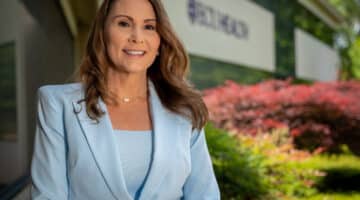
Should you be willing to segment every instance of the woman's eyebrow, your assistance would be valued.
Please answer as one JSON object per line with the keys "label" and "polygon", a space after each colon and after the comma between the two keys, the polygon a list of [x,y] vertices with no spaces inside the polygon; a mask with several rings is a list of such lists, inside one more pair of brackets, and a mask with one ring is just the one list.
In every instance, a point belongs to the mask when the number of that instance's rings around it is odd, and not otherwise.
{"label": "woman's eyebrow", "polygon": [[[134,20],[131,16],[120,14],[113,17],[115,19],[119,17],[123,17],[127,18],[132,21],[134,21]],[[148,19],[144,19],[144,22],[155,21],[156,23],[156,19],[152,18]]]}

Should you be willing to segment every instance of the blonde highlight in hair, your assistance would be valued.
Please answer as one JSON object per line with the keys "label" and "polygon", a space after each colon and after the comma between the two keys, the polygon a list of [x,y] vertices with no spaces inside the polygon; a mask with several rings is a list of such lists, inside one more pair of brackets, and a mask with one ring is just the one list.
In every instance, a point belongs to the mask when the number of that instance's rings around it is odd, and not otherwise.
{"label": "blonde highlight in hair", "polygon": [[[202,128],[208,119],[208,112],[199,92],[194,89],[186,80],[189,69],[189,59],[184,47],[173,30],[165,10],[160,0],[149,0],[155,12],[157,21],[157,30],[161,39],[159,50],[159,54],[147,72],[148,77],[153,83],[163,105],[169,110],[189,118],[192,122],[193,128]],[[86,110],[90,118],[97,119],[105,113],[98,106],[98,98],[101,97],[105,102],[110,103],[116,102],[112,94],[110,94],[107,85],[107,79],[106,77],[108,68],[113,64],[107,54],[105,39],[105,23],[113,4],[117,0],[104,0],[98,11],[89,35],[85,55],[77,73],[78,78],[83,84],[85,89],[84,100],[86,103]]]}

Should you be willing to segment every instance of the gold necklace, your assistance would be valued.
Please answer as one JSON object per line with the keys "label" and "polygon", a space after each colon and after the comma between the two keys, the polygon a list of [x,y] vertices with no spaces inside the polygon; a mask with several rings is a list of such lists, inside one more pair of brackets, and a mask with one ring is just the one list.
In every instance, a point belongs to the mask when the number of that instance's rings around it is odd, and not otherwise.
{"label": "gold necklace", "polygon": [[146,99],[146,97],[142,96],[130,97],[126,96],[124,97],[120,97],[121,102],[124,103],[128,104],[129,103],[133,103],[140,100]]}
{"label": "gold necklace", "polygon": [[147,94],[143,96],[120,96],[119,98],[121,103],[127,104],[137,102],[135,101],[146,100],[147,98]]}

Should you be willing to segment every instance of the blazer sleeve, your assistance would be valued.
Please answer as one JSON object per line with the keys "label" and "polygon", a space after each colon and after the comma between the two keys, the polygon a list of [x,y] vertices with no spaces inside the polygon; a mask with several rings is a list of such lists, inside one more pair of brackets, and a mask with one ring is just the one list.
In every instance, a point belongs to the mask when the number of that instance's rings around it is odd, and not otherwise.
{"label": "blazer sleeve", "polygon": [[31,166],[31,195],[33,200],[47,200],[68,199],[68,190],[66,160],[66,143],[64,139],[64,135],[62,115],[60,104],[56,105],[55,101],[52,99],[52,91],[43,87],[38,90],[37,120],[34,144],[34,149]]}
{"label": "blazer sleeve", "polygon": [[183,190],[184,192],[183,200],[220,200],[220,193],[219,189],[214,172],[212,164],[208,150],[205,137],[204,129],[199,130],[195,129],[192,134],[191,143],[191,172],[185,183]]}

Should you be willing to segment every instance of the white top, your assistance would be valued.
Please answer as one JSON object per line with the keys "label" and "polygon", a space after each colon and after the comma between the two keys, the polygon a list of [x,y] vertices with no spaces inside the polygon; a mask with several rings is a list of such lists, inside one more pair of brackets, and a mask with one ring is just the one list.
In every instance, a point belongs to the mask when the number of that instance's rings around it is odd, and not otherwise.
{"label": "white top", "polygon": [[127,189],[129,193],[133,198],[134,200],[138,199],[148,174],[150,167],[152,159],[152,151],[153,147],[152,138],[152,130],[142,131],[114,130],[115,135],[119,142],[118,143],[122,164],[124,177]]}

